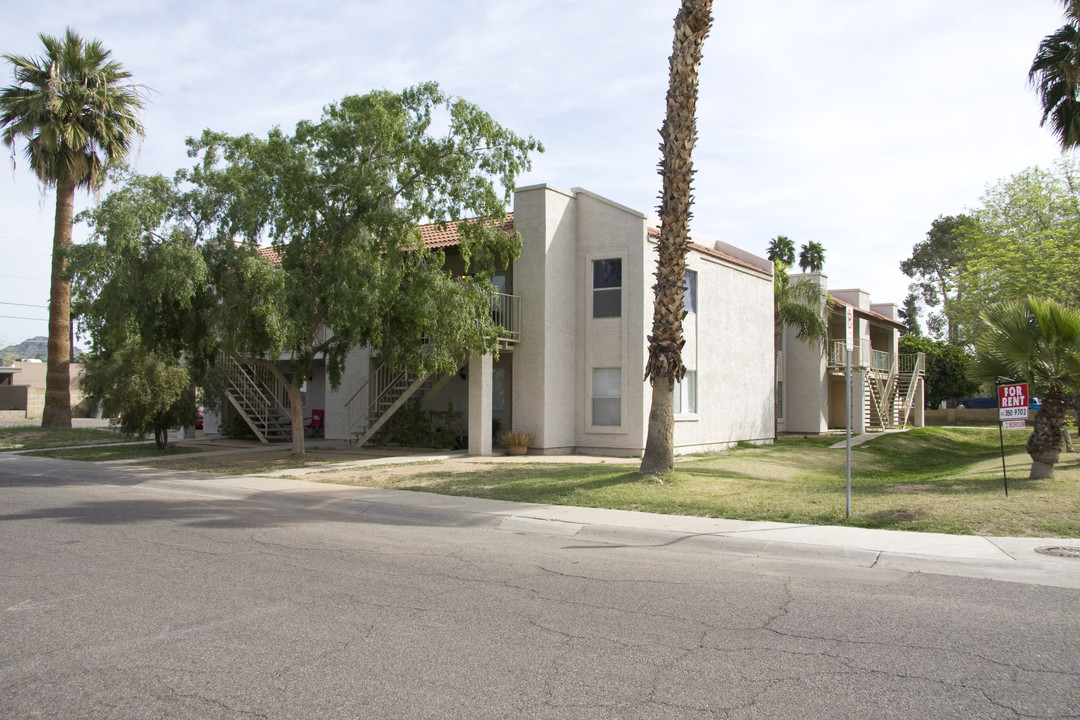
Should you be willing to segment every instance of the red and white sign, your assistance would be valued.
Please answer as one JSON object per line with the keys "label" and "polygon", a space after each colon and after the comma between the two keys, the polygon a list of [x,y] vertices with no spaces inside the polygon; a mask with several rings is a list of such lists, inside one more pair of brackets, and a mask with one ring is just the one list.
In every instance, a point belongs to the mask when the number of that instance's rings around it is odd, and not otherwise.
{"label": "red and white sign", "polygon": [[1027,420],[1003,420],[1002,423],[1004,429],[1025,429],[1027,424]]}
{"label": "red and white sign", "polygon": [[999,420],[1003,421],[1010,420],[1019,420],[1028,418],[1029,406],[1028,384],[1024,383],[999,386],[998,391]]}

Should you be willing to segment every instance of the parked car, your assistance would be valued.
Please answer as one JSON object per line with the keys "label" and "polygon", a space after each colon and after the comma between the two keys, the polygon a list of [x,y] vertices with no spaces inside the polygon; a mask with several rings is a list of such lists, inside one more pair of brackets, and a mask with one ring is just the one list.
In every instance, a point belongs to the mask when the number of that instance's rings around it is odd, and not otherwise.
{"label": "parked car", "polygon": [[[960,407],[966,409],[998,409],[998,400],[995,395],[994,397],[981,397],[965,398]],[[1041,409],[1041,403],[1039,399],[1032,397],[1029,402],[1030,414],[1038,413]]]}

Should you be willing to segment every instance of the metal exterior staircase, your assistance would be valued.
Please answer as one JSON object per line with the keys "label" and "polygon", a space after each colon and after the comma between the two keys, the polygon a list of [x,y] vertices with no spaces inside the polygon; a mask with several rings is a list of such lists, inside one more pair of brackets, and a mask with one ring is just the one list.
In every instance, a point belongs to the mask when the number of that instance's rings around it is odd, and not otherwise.
{"label": "metal exterior staircase", "polygon": [[925,353],[920,352],[916,354],[907,354],[899,356],[899,385],[896,397],[898,403],[897,416],[901,427],[906,428],[913,405],[918,382],[925,373]]}
{"label": "metal exterior staircase", "polygon": [[886,364],[875,357],[872,367],[864,368],[865,380],[865,400],[864,407],[866,427],[881,430],[895,426],[906,427],[913,405],[918,382],[925,372],[925,353],[899,355],[897,359],[889,358]]}
{"label": "metal exterior staircase", "polygon": [[279,380],[267,370],[244,363],[234,356],[224,353],[218,353],[218,362],[222,364],[227,382],[225,394],[227,399],[262,443],[279,442],[290,442],[292,426],[286,402],[284,389]]}
{"label": "metal exterior staircase", "polygon": [[370,374],[368,379],[346,403],[348,413],[350,442],[361,447],[374,439],[384,443],[390,438],[384,430],[395,413],[411,399],[422,400],[425,396],[437,393],[449,382],[453,375],[436,376],[432,375],[421,377],[406,371],[394,373],[384,364],[380,363]]}

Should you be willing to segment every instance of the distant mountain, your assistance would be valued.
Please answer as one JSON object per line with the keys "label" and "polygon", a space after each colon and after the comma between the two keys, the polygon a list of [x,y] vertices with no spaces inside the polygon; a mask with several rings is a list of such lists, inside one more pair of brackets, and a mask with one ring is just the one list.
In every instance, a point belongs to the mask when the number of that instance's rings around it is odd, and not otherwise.
{"label": "distant mountain", "polygon": [[[43,335],[25,340],[21,343],[13,345],[0,349],[0,356],[6,360],[16,360],[25,358],[47,360],[47,346],[48,338]],[[73,354],[75,359],[85,352],[76,345]]]}

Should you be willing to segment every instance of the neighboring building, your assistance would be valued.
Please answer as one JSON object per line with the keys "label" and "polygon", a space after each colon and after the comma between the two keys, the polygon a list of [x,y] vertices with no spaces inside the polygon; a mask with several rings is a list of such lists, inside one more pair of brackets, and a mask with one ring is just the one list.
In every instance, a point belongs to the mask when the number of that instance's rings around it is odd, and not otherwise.
{"label": "neighboring building", "polygon": [[[13,419],[40,419],[43,413],[46,382],[47,365],[39,360],[15,361],[11,366],[0,368],[0,418]],[[69,367],[72,416],[77,417],[85,417],[88,412],[88,403],[79,384],[83,374],[83,368],[81,364],[72,363]]]}
{"label": "neighboring building", "polygon": [[[644,452],[652,388],[642,380],[647,356],[646,337],[652,326],[656,231],[643,214],[582,189],[564,191],[545,184],[517,189],[511,224],[523,237],[522,255],[494,280],[499,291],[491,307],[508,331],[498,359],[474,356],[456,375],[440,378],[391,377],[384,368],[375,367],[366,347],[354,350],[338,391],[331,391],[324,368],[317,365],[305,387],[305,417],[314,409],[325,409],[325,437],[367,442],[385,431],[387,419],[410,398],[421,397],[425,409],[462,411],[467,419],[470,454],[490,454],[494,427],[531,432],[533,453],[586,453],[634,456]],[[721,449],[743,441],[763,443],[774,439],[774,361],[772,264],[768,261],[724,244],[692,243],[688,259],[684,362],[689,372],[676,389],[675,445],[678,453]],[[422,227],[427,244],[444,248],[450,268],[457,264],[456,231]],[[239,396],[256,383],[239,378],[233,389],[236,409],[252,405]],[[214,419],[207,417],[207,431],[214,430]]]}
{"label": "neighboring building", "polygon": [[[798,340],[790,327],[783,331],[777,352],[777,428],[779,432],[818,433],[846,427],[846,307],[852,307],[854,315],[854,351],[852,355],[852,433],[858,433],[898,426],[924,426],[924,354],[900,355],[897,347],[903,327],[895,304],[872,304],[866,291],[858,289],[829,291],[832,305],[829,321],[829,339],[825,348]],[[827,276],[819,272],[792,276],[792,282],[803,280],[815,283],[827,292]]]}

